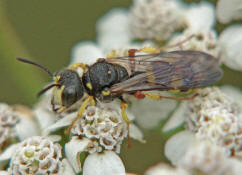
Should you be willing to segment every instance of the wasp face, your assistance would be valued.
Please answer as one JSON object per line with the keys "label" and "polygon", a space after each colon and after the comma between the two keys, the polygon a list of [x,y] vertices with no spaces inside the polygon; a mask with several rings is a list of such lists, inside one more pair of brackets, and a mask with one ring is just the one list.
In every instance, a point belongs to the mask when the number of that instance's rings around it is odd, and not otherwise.
{"label": "wasp face", "polygon": [[59,72],[54,76],[54,80],[56,84],[60,84],[54,88],[52,99],[51,101],[52,105],[54,111],[56,111],[61,107],[68,107],[70,106],[76,102],[82,97],[84,93],[84,89],[82,83],[82,82],[77,72],[76,72],[72,70],[64,69]]}

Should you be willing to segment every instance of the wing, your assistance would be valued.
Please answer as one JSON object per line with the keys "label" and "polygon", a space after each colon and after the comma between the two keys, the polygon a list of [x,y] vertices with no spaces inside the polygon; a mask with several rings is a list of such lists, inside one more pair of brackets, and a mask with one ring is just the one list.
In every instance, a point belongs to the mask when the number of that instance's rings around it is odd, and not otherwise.
{"label": "wing", "polygon": [[120,93],[140,91],[159,90],[171,90],[176,89],[185,90],[203,87],[207,86],[217,81],[221,78],[223,74],[222,70],[218,66],[218,60],[212,56],[203,52],[197,51],[175,51],[171,52],[157,54],[147,55],[140,55],[133,57],[128,57],[110,58],[105,61],[113,64],[118,64],[126,68],[130,76],[130,78],[122,82],[115,84],[111,87],[111,93]]}

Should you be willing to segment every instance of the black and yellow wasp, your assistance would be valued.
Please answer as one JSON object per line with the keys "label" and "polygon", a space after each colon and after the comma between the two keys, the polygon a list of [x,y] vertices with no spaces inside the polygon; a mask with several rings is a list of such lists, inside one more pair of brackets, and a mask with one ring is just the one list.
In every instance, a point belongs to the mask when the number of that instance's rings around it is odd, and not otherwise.
{"label": "black and yellow wasp", "polygon": [[[129,56],[101,59],[89,66],[82,63],[76,63],[66,68],[61,70],[57,73],[53,74],[46,68],[36,63],[19,57],[18,60],[27,63],[32,64],[41,68],[50,74],[54,81],[54,83],[43,89],[38,95],[40,95],[49,89],[54,87],[51,103],[54,111],[60,113],[65,110],[78,101],[87,93],[87,97],[83,102],[79,110],[78,115],[67,131],[72,127],[79,117],[82,117],[83,112],[90,103],[94,105],[98,101],[105,102],[109,102],[117,98],[121,101],[122,116],[129,125],[129,120],[126,115],[125,111],[127,104],[123,98],[123,94],[130,94],[140,99],[147,97],[154,99],[160,99],[164,98],[181,100],[184,99],[189,99],[189,97],[166,97],[156,94],[148,92],[153,90],[168,91],[176,90],[183,91],[205,87],[216,82],[222,77],[223,73],[218,64],[218,59],[204,52],[187,50],[185,51],[179,51],[151,53],[141,55],[135,54],[143,50],[130,49],[129,52]],[[77,72],[77,68],[83,68],[83,74],[81,77]]]}

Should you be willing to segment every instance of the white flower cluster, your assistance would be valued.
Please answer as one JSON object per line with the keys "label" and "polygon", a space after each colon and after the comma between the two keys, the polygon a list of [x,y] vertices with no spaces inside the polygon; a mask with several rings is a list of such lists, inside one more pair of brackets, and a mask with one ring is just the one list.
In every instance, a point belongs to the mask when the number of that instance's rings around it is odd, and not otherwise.
{"label": "white flower cluster", "polygon": [[102,106],[104,107],[99,107],[89,106],[84,113],[82,118],[74,125],[71,131],[74,135],[81,136],[88,138],[92,143],[87,149],[88,153],[98,152],[102,152],[104,148],[104,150],[113,150],[118,153],[120,153],[120,147],[123,140],[127,135],[127,125],[123,120],[118,110],[114,110],[113,108]]}
{"label": "white flower cluster", "polygon": [[[121,111],[119,105],[113,101],[113,103],[101,104],[97,104],[97,106],[89,106],[85,111],[82,117],[76,123],[71,130],[72,135],[71,139],[65,146],[65,150],[67,158],[69,159],[76,172],[81,171],[82,166],[80,160],[80,154],[84,152],[90,153],[84,163],[84,170],[87,165],[89,166],[90,164],[89,160],[96,160],[101,161],[102,156],[106,157],[106,153],[110,156],[114,156],[114,162],[106,161],[110,164],[120,164],[120,158],[117,158],[117,153],[120,153],[121,144],[127,136],[128,132],[126,123],[123,119],[121,115]],[[129,133],[130,137],[143,142],[143,136],[141,132],[135,125],[131,123]],[[120,167],[113,167],[114,171],[119,170]],[[78,114],[74,113],[74,117]],[[109,150],[109,152],[105,152],[105,150]],[[68,115],[65,117],[69,117]]]}
{"label": "white flower cluster", "polygon": [[48,174],[52,175],[56,174],[60,174],[61,164],[61,158],[62,158],[60,145],[56,143],[54,143],[50,140],[37,136],[36,137],[32,137],[21,142],[16,149],[11,159],[10,167],[9,170],[10,174],[24,174],[28,175],[35,174]]}
{"label": "white flower cluster", "polygon": [[0,150],[2,150],[9,139],[17,137],[14,128],[18,121],[18,117],[17,116],[14,112],[11,107],[6,104],[2,103],[0,105]]}
{"label": "white flower cluster", "polygon": [[194,31],[190,30],[186,30],[180,35],[175,35],[169,42],[169,44],[175,44],[181,42],[190,37],[193,35],[193,37],[187,42],[169,50],[193,50],[202,51],[208,53],[209,53],[214,56],[219,56],[219,48],[217,44],[217,38],[216,34],[214,30],[204,31],[199,31],[194,33]]}
{"label": "white flower cluster", "polygon": [[242,140],[241,133],[241,117],[242,107],[240,101],[233,100],[242,96],[241,92],[231,89],[226,88],[226,91],[230,92],[230,94],[236,94],[237,97],[229,96],[217,87],[201,89],[198,93],[199,95],[189,102],[182,106],[184,112],[180,112],[180,114],[185,116],[186,124],[186,130],[177,134],[170,138],[166,144],[165,153],[168,158],[172,161],[172,163],[183,169],[185,169],[192,174],[200,172],[203,174],[210,174],[214,175],[227,174],[235,175],[240,174],[242,166],[241,159],[241,144]]}
{"label": "white flower cluster", "polygon": [[217,17],[219,21],[219,22],[224,23],[228,23],[233,20],[241,20],[242,18],[242,2],[239,0],[233,0],[231,4],[231,1],[229,0],[219,0],[217,3]]}
{"label": "white flower cluster", "polygon": [[233,101],[220,90],[214,87],[215,88],[206,88],[200,91],[199,92],[199,96],[194,99],[192,103],[189,103],[189,109],[190,113],[187,118],[187,125],[189,130],[195,131],[197,138],[202,139],[209,139],[211,142],[226,148],[229,155],[237,156],[241,155],[241,150],[237,149],[237,148],[241,147],[241,141],[242,143],[241,136],[242,126],[240,122],[239,113],[241,112],[239,107],[237,103]]}
{"label": "white flower cluster", "polygon": [[[189,129],[193,131],[198,131],[200,127],[204,125],[205,126],[211,125],[211,123],[206,124],[202,124],[202,122],[209,122],[213,121],[213,119],[214,113],[221,114],[226,112],[232,114],[231,118],[235,118],[238,112],[238,108],[236,103],[232,101],[229,97],[216,87],[211,87],[213,88],[206,88],[198,91],[199,96],[195,97],[194,100],[190,103],[189,104],[189,112],[187,120],[188,128]],[[236,123],[237,120],[233,119],[235,121],[232,123]],[[222,118],[217,118],[221,120],[224,118],[220,117]],[[210,117],[208,114],[211,114],[211,119]],[[220,122],[218,119],[216,122]]]}
{"label": "white flower cluster", "polygon": [[186,25],[184,18],[184,13],[182,13],[182,10],[174,0],[135,0],[130,12],[129,19],[130,17],[130,29],[133,37],[141,39],[147,39],[166,40],[170,37],[175,30],[181,28]]}
{"label": "white flower cluster", "polygon": [[189,149],[178,163],[178,167],[179,167],[186,170],[191,174],[200,174],[219,175],[239,175],[241,172],[242,165],[241,162],[235,159],[229,158],[226,157],[222,148],[208,142],[199,142],[199,144],[196,144]]}

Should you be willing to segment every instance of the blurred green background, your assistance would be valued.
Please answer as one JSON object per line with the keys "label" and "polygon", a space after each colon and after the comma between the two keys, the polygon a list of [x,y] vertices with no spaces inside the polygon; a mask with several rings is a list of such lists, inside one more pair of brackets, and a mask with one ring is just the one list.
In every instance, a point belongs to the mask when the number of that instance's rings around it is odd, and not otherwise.
{"label": "blurred green background", "polygon": [[0,0],[0,80],[1,84],[0,89],[0,100],[12,104],[21,103],[31,105],[36,101],[35,94],[42,88],[46,82],[50,81],[48,75],[37,68],[22,64],[16,61],[16,57],[22,57],[31,59],[47,67],[52,71],[57,71],[67,65],[70,57],[71,49],[77,42],[85,40],[95,40],[95,24],[98,18],[104,14],[113,7],[128,7],[132,1],[126,0],[89,0],[91,1],[77,0],[68,1],[62,0],[10,0]]}
{"label": "blurred green background", "polygon": [[[68,64],[70,57],[72,47],[80,41],[89,40],[95,40],[95,27],[96,21],[113,7],[128,7],[132,2],[129,0],[71,0],[73,1],[60,0],[0,0],[0,85],[0,101],[12,104],[21,104],[32,105],[37,101],[36,94],[48,81],[51,81],[50,77],[44,72],[35,67],[23,64],[16,61],[16,57],[28,58],[37,62],[45,66],[54,72],[59,70]],[[127,149],[126,144],[122,149],[122,157],[128,171],[137,172],[141,173],[149,166],[153,165],[162,159],[164,142],[168,135],[161,137],[159,129],[158,132],[144,131],[144,133],[148,144],[143,144],[133,141],[131,149]],[[231,84],[242,87],[241,77],[242,73],[236,72],[226,68],[224,79],[219,83],[224,84]],[[218,24],[216,27],[220,32],[225,26]],[[215,3],[215,0],[210,1]],[[199,2],[197,0],[192,2]]]}

